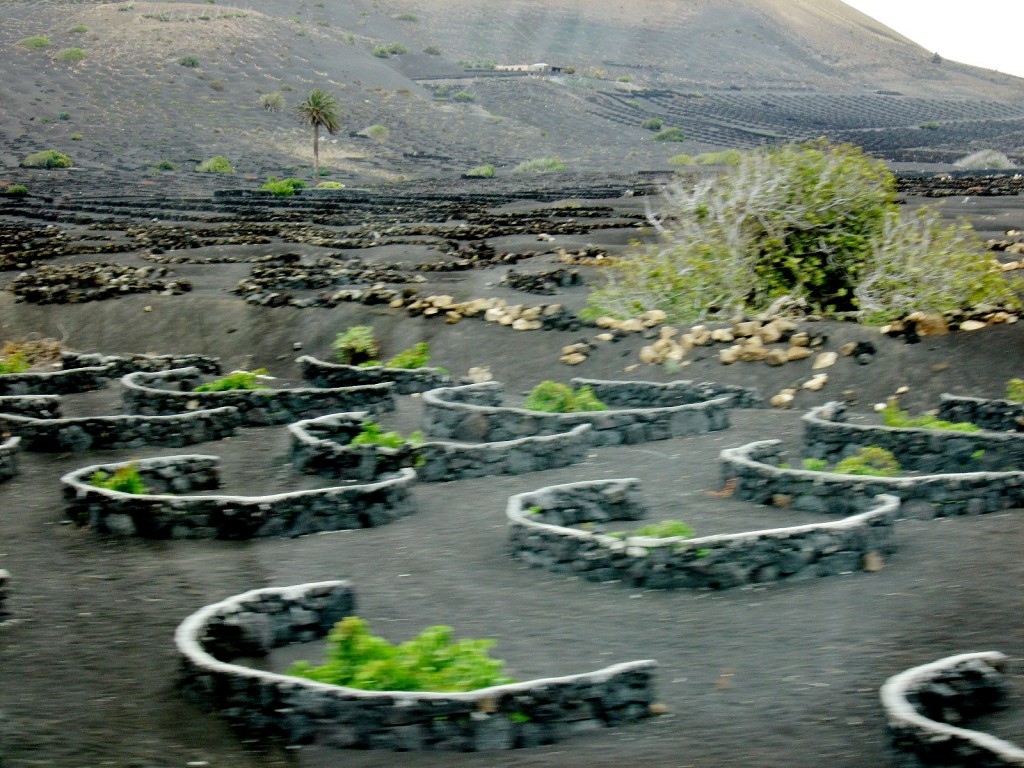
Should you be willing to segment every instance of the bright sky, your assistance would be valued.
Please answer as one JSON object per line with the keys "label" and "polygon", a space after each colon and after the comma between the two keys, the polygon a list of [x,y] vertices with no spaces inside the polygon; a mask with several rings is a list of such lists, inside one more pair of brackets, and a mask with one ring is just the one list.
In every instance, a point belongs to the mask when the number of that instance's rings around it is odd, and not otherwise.
{"label": "bright sky", "polygon": [[843,0],[847,4],[874,18],[933,52],[937,52],[944,58],[1024,77],[1024,49],[1019,41],[1024,31],[1024,0]]}

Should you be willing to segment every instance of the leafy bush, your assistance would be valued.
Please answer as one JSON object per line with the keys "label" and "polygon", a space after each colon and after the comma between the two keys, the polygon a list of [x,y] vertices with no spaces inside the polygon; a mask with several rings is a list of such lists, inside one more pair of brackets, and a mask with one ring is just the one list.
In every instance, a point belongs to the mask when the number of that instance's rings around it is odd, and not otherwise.
{"label": "leafy bush", "polygon": [[941,126],[938,122],[930,121],[919,124],[920,129],[934,131],[939,130]]}
{"label": "leafy bush", "polygon": [[224,156],[215,156],[200,163],[196,168],[196,172],[205,173],[229,174],[234,172],[234,169],[230,162]]}
{"label": "leafy bush", "polygon": [[697,164],[709,166],[714,165],[738,165],[743,158],[743,152],[736,149],[730,149],[718,152],[704,153],[697,155],[695,159]]}
{"label": "leafy bush", "polygon": [[415,431],[404,437],[397,431],[382,432],[379,424],[371,421],[365,421],[362,426],[362,430],[350,441],[350,445],[373,445],[395,449],[407,444],[414,445],[420,445],[423,441],[423,434],[419,431]]}
{"label": "leafy bush", "polygon": [[171,171],[175,170],[175,166],[171,161],[163,160],[156,163],[155,168],[160,171]]}
{"label": "leafy bush", "polygon": [[668,520],[655,523],[627,532],[616,532],[608,534],[618,538],[631,537],[670,538],[676,537],[691,538],[694,534],[693,529],[683,521],[677,520]]}
{"label": "leafy bush", "polygon": [[7,187],[2,193],[6,196],[11,197],[23,197],[28,195],[28,189],[26,185],[16,184]]}
{"label": "leafy bush", "polygon": [[476,98],[473,94],[465,91],[459,91],[451,97],[453,101],[465,103],[474,102]]}
{"label": "leafy bush", "polygon": [[73,47],[60,50],[54,54],[54,58],[62,62],[69,63],[76,63],[80,62],[86,58],[86,53],[80,48]]}
{"label": "leafy bush", "polygon": [[423,53],[427,55],[439,56],[443,53],[440,48],[436,46],[430,45],[423,49]]}
{"label": "leafy bush", "polygon": [[1004,154],[995,150],[981,150],[958,160],[955,164],[958,167],[966,169],[982,170],[989,169],[999,169],[1003,170],[1015,168],[1015,164]]}
{"label": "leafy bush", "polygon": [[259,100],[260,104],[266,111],[273,112],[280,112],[285,108],[286,104],[283,94],[279,92],[274,92],[261,95]]}
{"label": "leafy bush", "polygon": [[187,68],[195,68],[199,66],[199,58],[194,55],[186,55],[178,60],[178,64]]}
{"label": "leafy bush", "polygon": [[653,141],[664,142],[680,142],[685,141],[685,133],[679,127],[673,127],[662,130],[656,135],[654,137]]}
{"label": "leafy bush", "polygon": [[899,474],[900,466],[894,455],[887,450],[876,446],[867,446],[861,448],[856,455],[845,458],[836,464],[833,471],[840,474],[889,477]]}
{"label": "leafy bush", "polygon": [[365,134],[375,141],[380,142],[385,142],[390,135],[390,129],[386,126],[382,124],[374,124],[365,129]]}
{"label": "leafy bush", "polygon": [[901,409],[896,399],[890,399],[881,413],[884,424],[889,427],[906,428],[915,428],[967,432],[981,432],[981,427],[969,422],[950,422],[939,419],[933,414],[923,414],[917,417],[911,417],[909,413]]}
{"label": "leafy bush", "polygon": [[235,371],[219,379],[194,387],[193,392],[216,392],[240,390],[257,390],[268,389],[268,387],[258,382],[258,378],[267,374],[267,369],[261,368],[252,371]]}
{"label": "leafy bush", "polygon": [[16,352],[0,357],[0,375],[21,373],[27,371],[30,367],[30,363],[21,352]]}
{"label": "leafy bush", "polygon": [[403,369],[416,369],[425,367],[429,361],[430,357],[430,351],[428,342],[418,342],[411,348],[401,351],[385,364],[385,367]]}
{"label": "leafy bush", "polygon": [[96,487],[119,492],[140,495],[148,494],[149,490],[139,472],[136,464],[132,463],[118,468],[111,474],[101,470],[96,471],[87,482]]}
{"label": "leafy bush", "polygon": [[668,160],[669,165],[678,166],[691,166],[696,163],[696,159],[691,155],[683,153],[685,154],[678,154],[671,157]]}
{"label": "leafy bush", "polygon": [[483,164],[466,171],[462,176],[466,178],[494,178],[495,174],[495,167],[491,164]]}
{"label": "leafy bush", "polygon": [[389,58],[391,54],[387,46],[377,46],[372,49],[372,55],[376,57],[383,58]]}
{"label": "leafy bush", "polygon": [[367,690],[418,691],[452,692],[473,690],[513,682],[501,673],[504,662],[488,657],[487,652],[495,641],[465,639],[453,641],[451,628],[444,626],[430,627],[410,641],[394,646],[384,639],[371,635],[367,623],[358,617],[346,617],[337,623],[329,635],[325,664],[315,668],[307,662],[298,662],[289,669],[289,674],[331,684]]}
{"label": "leafy bush", "polygon": [[84,33],[89,31],[89,27],[84,24],[78,24],[68,29],[68,33]]}
{"label": "leafy bush", "polygon": [[17,46],[31,50],[38,50],[52,45],[51,40],[43,36],[31,36],[19,40],[16,44]]}
{"label": "leafy bush", "polygon": [[379,344],[375,338],[372,327],[359,325],[349,327],[346,331],[337,335],[331,346],[336,352],[336,356],[339,362],[349,365],[357,365],[363,362],[374,360],[379,356],[380,349]]}
{"label": "leafy bush", "polygon": [[69,136],[70,140],[75,141],[81,141],[84,139],[84,135],[81,133],[74,133]]}
{"label": "leafy bush", "polygon": [[315,187],[317,189],[325,189],[334,190],[341,189],[345,188],[345,184],[335,181],[322,181],[317,183]]}
{"label": "leafy bush", "polygon": [[569,385],[547,380],[535,386],[528,395],[523,405],[524,409],[552,413],[569,413],[607,410],[607,406],[596,397],[590,387],[586,385],[575,391]]}
{"label": "leafy bush", "polygon": [[1012,378],[1007,382],[1006,395],[1006,399],[1017,402],[1024,402],[1024,379],[1018,378]]}
{"label": "leafy bush", "polygon": [[602,271],[607,284],[591,295],[590,304],[599,313],[629,318],[649,309],[663,309],[673,322],[729,317],[763,309],[781,296],[801,297],[820,311],[861,309],[875,313],[899,313],[909,306],[932,312],[981,302],[1012,304],[1017,303],[992,260],[979,258],[965,227],[943,228],[936,215],[926,212],[903,219],[895,203],[894,180],[883,164],[851,145],[834,146],[818,142],[744,153],[739,163],[717,178],[701,180],[691,187],[681,179],[664,190],[665,207],[648,218],[660,238]]}
{"label": "leafy bush", "polygon": [[512,169],[512,173],[546,173],[566,170],[566,166],[556,157],[545,157],[523,162],[519,164]]}
{"label": "leafy bush", "polygon": [[69,156],[54,150],[46,150],[34,153],[28,156],[21,161],[21,165],[24,167],[52,169],[55,168],[68,168],[72,166],[73,162]]}
{"label": "leafy bush", "polygon": [[392,18],[400,21],[417,22],[419,19],[417,15],[413,13],[406,12],[393,15]]}
{"label": "leafy bush", "polygon": [[805,458],[802,462],[803,469],[810,471],[825,471],[828,467],[828,461],[824,459],[812,458]]}
{"label": "leafy bush", "polygon": [[663,120],[659,118],[650,118],[645,120],[640,124],[643,129],[654,131],[660,131],[663,125]]}
{"label": "leafy bush", "polygon": [[291,177],[278,180],[276,177],[269,177],[267,182],[261,188],[261,190],[271,192],[277,197],[285,197],[294,195],[299,191],[306,188],[307,184],[303,180]]}

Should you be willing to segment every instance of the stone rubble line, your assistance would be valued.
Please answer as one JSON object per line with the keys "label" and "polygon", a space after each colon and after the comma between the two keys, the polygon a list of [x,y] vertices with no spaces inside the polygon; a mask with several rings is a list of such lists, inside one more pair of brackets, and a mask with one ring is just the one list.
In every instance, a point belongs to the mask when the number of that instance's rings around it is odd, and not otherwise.
{"label": "stone rubble line", "polygon": [[257,734],[276,734],[292,745],[317,741],[333,747],[366,749],[482,751],[538,746],[601,727],[638,721],[651,715],[654,661],[642,660],[618,664],[584,674],[526,681],[459,693],[371,691],[338,686],[234,664],[229,660],[238,656],[264,656],[274,648],[293,643],[307,643],[325,636],[338,620],[355,613],[355,595],[349,581],[328,581],[281,588],[256,589],[202,608],[178,625],[174,641],[181,658],[181,682],[187,694],[242,728]]}
{"label": "stone rubble line", "polygon": [[952,725],[941,719],[951,714],[958,719],[976,716],[1003,706],[1010,687],[1004,675],[1010,660],[1000,652],[991,651],[955,655],[906,670],[888,679],[879,692],[895,747],[916,757],[915,765],[980,766],[1024,766],[1024,749],[989,734]]}
{"label": "stone rubble line", "polygon": [[730,484],[735,497],[758,505],[788,506],[795,510],[820,514],[848,515],[856,509],[858,498],[880,494],[890,494],[901,499],[901,516],[927,519],[965,514],[971,515],[996,512],[1024,505],[1024,470],[956,472],[905,477],[854,476],[832,472],[780,467],[786,455],[781,440],[766,440],[720,451],[723,484]]}
{"label": "stone rubble line", "polygon": [[804,579],[862,570],[879,570],[872,564],[897,550],[893,524],[899,509],[899,499],[888,495],[876,496],[870,508],[838,521],[693,538],[628,536],[621,538],[571,527],[586,522],[602,524],[615,520],[642,520],[647,512],[640,496],[640,481],[632,478],[555,485],[510,497],[506,508],[512,554],[532,566],[600,582],[618,581],[627,586],[654,589],[702,588],[720,589],[790,579]]}
{"label": "stone rubble line", "polygon": [[0,482],[7,480],[15,476],[18,472],[18,454],[21,449],[20,444],[22,439],[16,435],[3,440],[0,444]]}

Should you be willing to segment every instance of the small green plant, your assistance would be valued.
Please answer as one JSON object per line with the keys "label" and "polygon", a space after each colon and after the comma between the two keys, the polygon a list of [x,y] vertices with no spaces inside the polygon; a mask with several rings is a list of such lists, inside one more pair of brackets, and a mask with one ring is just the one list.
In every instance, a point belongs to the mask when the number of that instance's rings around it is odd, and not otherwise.
{"label": "small green plant", "polygon": [[544,511],[542,507],[537,505],[530,506],[526,511],[526,514],[533,515],[539,515]]}
{"label": "small green plant", "polygon": [[898,475],[900,471],[900,466],[894,455],[886,449],[876,446],[861,447],[857,454],[843,459],[836,464],[833,471],[837,473],[860,476],[871,476],[890,477]]}
{"label": "small green plant", "polygon": [[30,363],[21,352],[15,352],[0,358],[0,375],[21,373],[27,371],[30,367]]}
{"label": "small green plant", "polygon": [[722,150],[724,151],[698,154],[695,160],[697,164],[709,166],[716,165],[733,166],[739,164],[743,158],[743,153],[737,149]]}
{"label": "small green plant", "polygon": [[524,723],[531,722],[532,720],[531,716],[524,712],[519,711],[516,711],[508,713],[508,717],[512,722],[519,723]]}
{"label": "small green plant", "polygon": [[960,168],[977,170],[990,169],[995,169],[1004,170],[1014,168],[1015,164],[1004,153],[994,150],[989,149],[978,151],[958,160],[955,165]]}
{"label": "small green plant", "polygon": [[571,386],[548,380],[540,383],[533,388],[524,402],[523,407],[530,410],[552,413],[571,413],[607,410],[607,406],[596,397],[590,387],[586,385],[574,391]]}
{"label": "small green plant", "polygon": [[82,48],[72,47],[60,50],[54,54],[54,58],[65,63],[76,63],[80,62],[86,58],[86,53]]}
{"label": "small green plant", "polygon": [[54,150],[43,150],[29,155],[20,162],[23,167],[52,169],[59,168],[70,168],[73,164],[71,158],[67,155]]}
{"label": "small green plant", "polygon": [[430,357],[430,351],[428,342],[418,342],[411,348],[401,351],[384,365],[389,368],[408,369],[416,369],[426,367]]}
{"label": "small green plant", "polygon": [[436,46],[430,45],[423,49],[423,53],[427,55],[439,56],[443,53],[440,48]]}
{"label": "small green plant", "polygon": [[267,182],[261,188],[262,191],[271,191],[275,197],[286,197],[295,195],[301,190],[306,188],[307,184],[303,180],[291,177],[278,180],[276,177],[269,177]]}
{"label": "small green plant", "polygon": [[193,389],[194,392],[217,392],[239,390],[256,390],[269,389],[266,385],[259,383],[258,378],[267,374],[267,369],[260,368],[253,371],[235,371],[221,378],[198,386]]}
{"label": "small green plant", "polygon": [[802,465],[803,469],[810,471],[826,471],[828,467],[828,461],[824,459],[814,458],[803,458]]}
{"label": "small green plant", "polygon": [[371,421],[364,421],[360,432],[350,441],[350,445],[373,445],[387,448],[396,449],[408,444],[415,446],[423,443],[423,434],[419,431],[415,431],[404,437],[397,431],[382,432],[379,424]]}
{"label": "small green plant", "polygon": [[99,488],[119,492],[140,495],[148,494],[149,490],[140,474],[136,463],[131,463],[116,469],[112,474],[98,469],[89,479],[89,484]]}
{"label": "small green plant", "polygon": [[653,140],[660,142],[681,142],[685,140],[685,133],[679,127],[673,127],[662,130],[654,136]]}
{"label": "small green plant", "polygon": [[8,187],[2,191],[2,194],[9,197],[23,197],[28,195],[28,189],[26,185],[16,184]]}
{"label": "small green plant", "polygon": [[315,189],[319,189],[336,190],[345,188],[345,184],[335,181],[321,181],[315,185]]}
{"label": "small green plant", "polygon": [[495,167],[491,164],[482,164],[484,165],[477,166],[467,171],[462,175],[466,178],[494,178],[495,174]]}
{"label": "small green plant", "polygon": [[1006,399],[1016,402],[1024,402],[1024,379],[1018,378],[1012,378],[1007,382],[1006,395]]}
{"label": "small green plant", "polygon": [[487,651],[494,644],[493,640],[452,639],[452,628],[445,626],[430,627],[413,639],[395,647],[385,639],[371,635],[366,620],[351,615],[337,623],[328,636],[328,646],[324,665],[315,668],[307,662],[298,662],[289,669],[289,674],[331,684],[367,690],[420,691],[452,692],[473,690],[513,682],[501,672],[504,662],[489,657]]}
{"label": "small green plant", "polygon": [[393,15],[392,18],[400,21],[415,22],[419,21],[419,17],[415,14],[406,12]]}
{"label": "small green plant", "polygon": [[380,346],[374,336],[373,327],[359,325],[349,327],[346,331],[337,335],[331,346],[336,352],[336,356],[339,362],[349,365],[356,365],[368,361],[376,360],[380,352]]}
{"label": "small green plant", "polygon": [[901,428],[915,428],[967,432],[981,432],[981,427],[969,422],[950,422],[939,419],[933,414],[923,414],[917,417],[911,417],[909,413],[901,409],[897,400],[893,398],[887,402],[885,407],[881,412],[883,422],[886,426]]}
{"label": "small green plant", "polygon": [[68,33],[84,33],[89,31],[89,27],[84,24],[78,24],[68,29]]}
{"label": "small green plant", "polygon": [[470,103],[475,101],[476,97],[472,94],[468,92],[464,91],[459,91],[452,96],[452,101],[463,103]]}
{"label": "small green plant", "polygon": [[67,111],[63,111],[59,113],[58,114],[58,120],[65,121],[69,120],[70,119],[70,115]]}
{"label": "small green plant", "polygon": [[512,173],[536,173],[540,174],[567,170],[566,167],[558,157],[543,157],[523,162],[519,164],[512,169]]}
{"label": "small green plant", "polygon": [[616,81],[622,83],[631,83],[633,80],[632,76],[628,75],[623,75],[616,78]]}
{"label": "small green plant", "polygon": [[235,171],[229,160],[222,156],[215,156],[200,163],[195,170],[200,173],[206,173],[229,174]]}
{"label": "small green plant", "polygon": [[387,140],[390,135],[390,129],[386,126],[382,124],[374,124],[365,129],[366,135],[375,141],[381,143]]}
{"label": "small green plant", "polygon": [[261,95],[259,101],[264,110],[271,112],[282,112],[286,105],[285,99],[282,93],[278,92],[274,92]]}
{"label": "small green plant", "polygon": [[663,538],[691,538],[694,534],[693,529],[683,521],[673,519],[655,523],[627,532],[615,532],[608,535],[618,538],[632,537]]}
{"label": "small green plant", "polygon": [[69,139],[73,141],[81,141],[84,139],[84,135],[81,133],[74,133],[69,136]]}
{"label": "small green plant", "polygon": [[674,166],[691,166],[696,164],[696,159],[691,155],[685,153],[672,156],[668,160],[668,164]]}
{"label": "small green plant", "polygon": [[372,55],[379,58],[389,58],[391,54],[387,46],[377,46],[372,49]]}
{"label": "small green plant", "polygon": [[641,127],[647,130],[656,131],[660,131],[663,125],[663,120],[659,118],[650,118],[645,120],[641,123]]}
{"label": "small green plant", "polygon": [[928,121],[920,124],[920,129],[924,130],[928,130],[932,131],[939,130],[941,126],[938,122]]}
{"label": "small green plant", "polygon": [[199,65],[199,58],[194,55],[186,55],[178,60],[178,64],[187,68],[197,68]]}
{"label": "small green plant", "polygon": [[39,50],[52,45],[51,40],[43,36],[31,36],[19,40],[16,44],[17,46],[31,50]]}
{"label": "small green plant", "polygon": [[156,163],[155,168],[160,171],[171,171],[175,170],[175,166],[171,161],[163,160]]}

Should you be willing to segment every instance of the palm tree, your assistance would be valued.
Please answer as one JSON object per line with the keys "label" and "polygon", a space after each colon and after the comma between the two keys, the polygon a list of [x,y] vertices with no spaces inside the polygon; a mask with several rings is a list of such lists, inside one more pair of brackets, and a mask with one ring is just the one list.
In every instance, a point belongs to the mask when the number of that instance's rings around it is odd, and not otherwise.
{"label": "palm tree", "polygon": [[311,128],[313,133],[313,150],[314,156],[313,175],[315,181],[319,176],[319,140],[321,127],[331,134],[336,133],[340,127],[339,108],[337,102],[333,96],[322,89],[317,88],[312,90],[304,101],[297,105],[296,111],[303,124]]}

